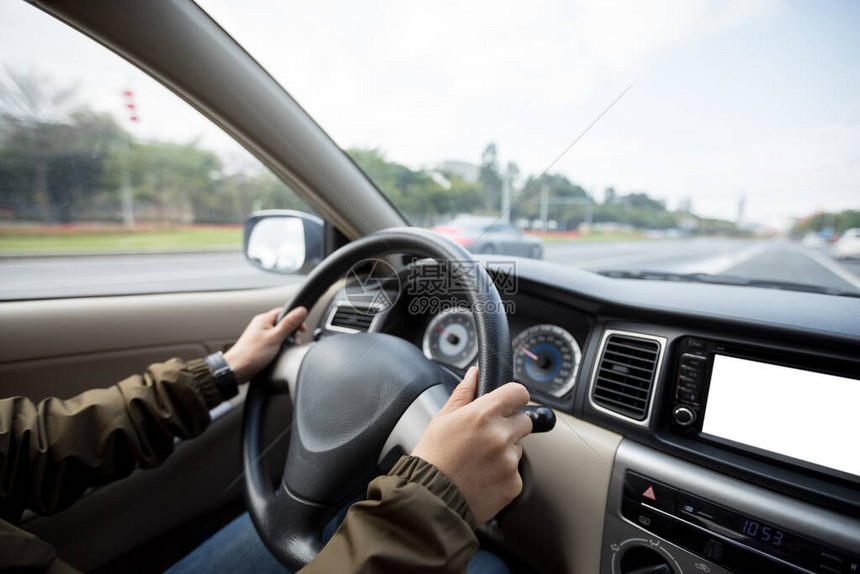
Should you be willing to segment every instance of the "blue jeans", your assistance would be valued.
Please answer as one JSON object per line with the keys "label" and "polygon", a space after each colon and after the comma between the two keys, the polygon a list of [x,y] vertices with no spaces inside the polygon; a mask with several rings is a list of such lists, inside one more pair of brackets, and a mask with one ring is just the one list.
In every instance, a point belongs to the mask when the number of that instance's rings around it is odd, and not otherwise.
{"label": "blue jeans", "polygon": [[[215,574],[219,573],[250,572],[257,574],[289,574],[285,567],[278,562],[264,546],[246,512],[220,530],[180,561],[167,570],[166,574],[185,574],[203,572]],[[510,571],[501,559],[488,551],[478,550],[467,565],[467,574],[510,574]],[[326,526],[323,532],[323,539],[327,541],[334,533],[346,513],[346,508]]]}

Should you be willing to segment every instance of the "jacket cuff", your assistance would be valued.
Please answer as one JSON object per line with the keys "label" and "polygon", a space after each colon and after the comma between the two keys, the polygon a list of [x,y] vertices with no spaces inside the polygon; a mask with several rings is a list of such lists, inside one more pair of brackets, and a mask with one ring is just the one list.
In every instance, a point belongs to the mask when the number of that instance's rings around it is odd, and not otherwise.
{"label": "jacket cuff", "polygon": [[207,407],[210,410],[220,404],[224,399],[216,383],[212,370],[203,359],[197,359],[186,362],[186,368],[191,373],[194,378],[194,385],[198,390],[202,396]]}
{"label": "jacket cuff", "polygon": [[387,475],[392,476],[397,476],[407,481],[422,485],[439,498],[465,521],[473,531],[476,527],[475,518],[465,498],[453,481],[434,465],[418,457],[403,455]]}

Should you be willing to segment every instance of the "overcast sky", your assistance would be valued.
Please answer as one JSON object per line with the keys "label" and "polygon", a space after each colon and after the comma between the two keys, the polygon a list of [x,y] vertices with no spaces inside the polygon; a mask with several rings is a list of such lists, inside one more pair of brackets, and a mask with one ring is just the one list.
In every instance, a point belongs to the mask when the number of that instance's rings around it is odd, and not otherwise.
{"label": "overcast sky", "polygon": [[[200,4],[267,68],[342,147],[380,147],[392,159],[416,167],[431,167],[448,158],[479,163],[481,151],[489,141],[497,142],[503,162],[516,161],[524,174],[542,172],[633,81],[632,89],[553,167],[601,198],[605,187],[612,185],[620,192],[645,191],[675,207],[688,196],[698,214],[735,219],[740,196],[746,196],[746,221],[775,222],[820,211],[860,207],[860,3],[755,1],[601,2],[288,2],[280,0],[201,0]],[[57,85],[78,84],[78,96],[95,107],[122,115],[121,90],[134,88],[142,122],[134,128],[140,136],[185,141],[195,138],[229,156],[234,165],[250,160],[171,94],[108,52],[18,0],[8,0],[0,5],[0,63],[49,75]]]}

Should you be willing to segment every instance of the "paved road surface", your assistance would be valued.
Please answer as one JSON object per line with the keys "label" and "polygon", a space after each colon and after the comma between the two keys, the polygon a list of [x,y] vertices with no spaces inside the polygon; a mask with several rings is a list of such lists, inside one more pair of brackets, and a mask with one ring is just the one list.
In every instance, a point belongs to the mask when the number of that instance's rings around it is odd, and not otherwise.
{"label": "paved road surface", "polygon": [[[239,253],[206,253],[24,259],[0,259],[0,299],[15,299],[114,294],[129,294],[197,290],[214,290],[270,286],[299,281],[300,277],[269,274],[251,267]],[[584,243],[546,244],[546,260],[590,270],[656,270],[685,273],[731,274],[771,280],[813,283],[851,292],[860,292],[860,262],[834,262],[825,252],[804,248],[796,244],[778,242],[718,239],[696,239],[582,244]]]}
{"label": "paved road surface", "polygon": [[279,285],[299,281],[300,277],[276,275],[258,270],[247,263],[241,253],[201,253],[197,254],[125,255],[0,260],[0,299],[14,299],[115,294],[132,294],[200,290],[236,289]]}
{"label": "paved road surface", "polygon": [[718,239],[705,238],[688,240],[663,240],[598,244],[579,244],[575,243],[547,244],[544,259],[589,270],[640,270],[685,273],[704,273],[716,275],[733,275],[757,279],[812,284],[860,294],[860,261],[835,261],[823,250],[805,248],[795,243],[775,241]]}

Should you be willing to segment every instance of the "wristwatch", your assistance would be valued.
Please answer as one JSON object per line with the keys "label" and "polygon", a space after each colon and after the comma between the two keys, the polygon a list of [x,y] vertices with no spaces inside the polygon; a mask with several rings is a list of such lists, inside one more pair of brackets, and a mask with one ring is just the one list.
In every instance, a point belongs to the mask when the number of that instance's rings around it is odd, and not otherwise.
{"label": "wristwatch", "polygon": [[224,358],[223,353],[219,351],[205,357],[205,361],[212,371],[214,376],[215,382],[224,400],[231,398],[238,393],[238,381],[234,371]]}

